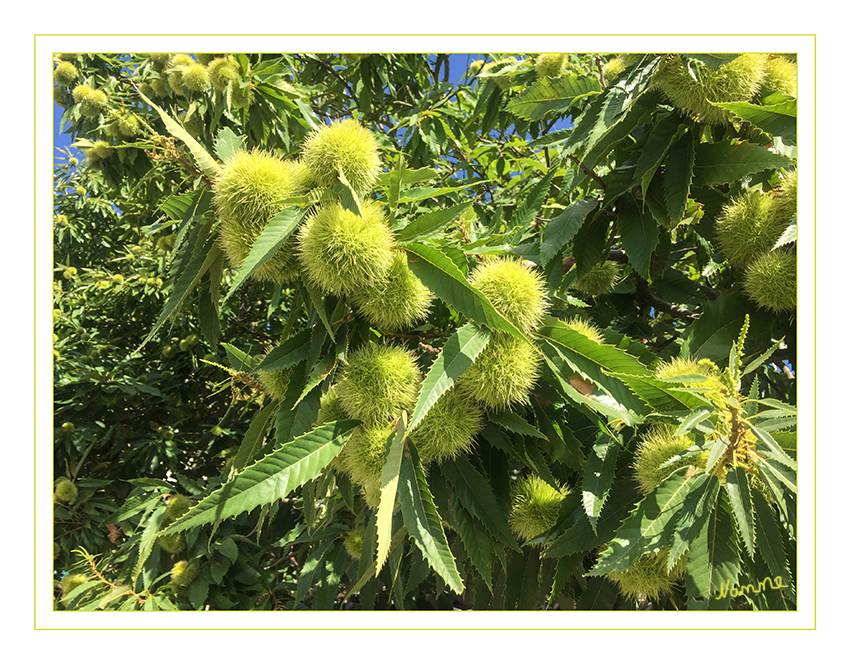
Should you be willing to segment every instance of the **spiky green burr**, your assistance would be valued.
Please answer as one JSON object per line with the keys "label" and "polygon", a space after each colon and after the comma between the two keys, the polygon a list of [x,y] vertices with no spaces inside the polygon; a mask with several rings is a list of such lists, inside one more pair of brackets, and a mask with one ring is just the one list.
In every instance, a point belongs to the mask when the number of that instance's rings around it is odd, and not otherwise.
{"label": "spiky green burr", "polygon": [[372,189],[381,171],[381,164],[378,142],[369,130],[353,119],[348,118],[324,126],[311,132],[304,144],[301,158],[320,186],[330,187],[338,180],[338,172],[341,171],[351,186],[360,194],[366,193]]}
{"label": "spiky green burr", "polygon": [[55,496],[60,501],[67,504],[72,504],[76,501],[78,494],[78,490],[74,482],[68,479],[63,479],[55,486]]}
{"label": "spiky green burr", "polygon": [[461,394],[458,390],[451,388],[438,399],[415,429],[408,435],[418,451],[423,464],[427,465],[432,462],[440,463],[447,459],[455,458],[471,449],[474,443],[474,437],[483,427],[483,410],[478,404]]}
{"label": "spiky green burr", "polygon": [[749,298],[756,302],[759,306],[773,312],[778,313],[795,310],[797,303],[797,264],[796,253],[789,249],[778,249],[763,254],[753,261],[747,268],[744,279],[744,290]]}
{"label": "spiky green burr", "polygon": [[538,476],[530,475],[517,480],[512,490],[511,499],[511,507],[508,524],[512,532],[523,541],[527,541],[547,531],[556,525],[561,501],[569,494],[567,489],[553,487]]}
{"label": "spiky green burr", "polygon": [[777,198],[767,195],[756,189],[751,189],[736,197],[722,209],[715,221],[715,235],[719,246],[729,263],[736,267],[745,267],[759,256],[772,248],[781,236],[788,224],[787,216],[782,209],[777,207]]}
{"label": "spiky green burr", "polygon": [[669,573],[667,569],[667,562],[670,548],[666,546],[655,552],[644,554],[630,567],[622,572],[608,573],[607,577],[618,584],[621,594],[630,600],[634,601],[645,598],[656,601],[671,591],[677,581],[684,576],[687,564],[687,555],[682,556]]}
{"label": "spiky green burr", "polygon": [[677,108],[707,124],[722,124],[729,121],[731,114],[726,110],[716,107],[712,103],[749,101],[757,94],[764,79],[768,59],[765,54],[744,54],[722,65],[715,70],[697,60],[686,63],[682,56],[671,55],[656,75],[654,84]]}
{"label": "spiky green burr", "polygon": [[395,332],[409,327],[424,319],[428,314],[434,296],[415,276],[408,266],[405,254],[399,251],[392,251],[393,259],[384,279],[351,294],[351,298],[357,309],[372,325],[381,330]]}
{"label": "spiky green burr", "polygon": [[58,84],[64,87],[70,87],[78,77],[79,73],[76,67],[70,62],[62,61],[57,64],[54,70],[53,75],[54,81]]}
{"label": "spiky green burr", "polygon": [[[298,162],[284,160],[270,153],[260,150],[238,150],[224,165],[214,184],[214,202],[220,215],[219,240],[231,264],[237,268],[248,255],[253,245],[271,218],[284,208],[278,201],[304,193],[304,170]],[[295,238],[291,238],[272,257],[252,274],[253,279],[287,282],[298,275],[299,267],[295,252]]]}
{"label": "spiky green burr", "polygon": [[465,396],[479,402],[489,409],[496,410],[513,404],[527,402],[530,393],[540,374],[540,356],[532,345],[507,333],[494,332],[486,347],[481,351],[472,364],[456,383],[457,389]]}
{"label": "spiky green burr", "polygon": [[705,460],[707,453],[681,460],[661,469],[661,465],[693,445],[693,440],[685,436],[679,436],[675,434],[676,428],[669,425],[654,425],[643,434],[638,443],[633,464],[634,474],[644,495],[651,493],[664,479],[677,469],[698,463]]}
{"label": "spiky green burr", "polygon": [[538,77],[560,77],[564,72],[568,62],[567,58],[568,54],[564,53],[546,53],[538,55],[535,59],[535,70]]}
{"label": "spiky green burr", "polygon": [[350,417],[369,423],[385,422],[397,417],[404,411],[411,411],[418,396],[421,374],[412,355],[400,347],[370,343],[352,353],[336,387],[343,408]]}
{"label": "spiky green burr", "polygon": [[492,260],[484,261],[476,267],[470,275],[469,281],[472,286],[483,293],[498,312],[524,333],[529,333],[538,327],[548,308],[546,292],[543,278],[538,272],[519,259],[508,257],[502,257]]}
{"label": "spiky green burr", "polygon": [[620,277],[621,271],[621,267],[617,262],[611,261],[605,261],[592,267],[584,274],[578,278],[572,283],[572,287],[585,295],[593,297],[607,293],[616,285]]}
{"label": "spiky green burr", "polygon": [[298,237],[300,259],[307,277],[325,291],[337,295],[356,295],[384,281],[393,263],[393,237],[378,204],[373,202],[365,202],[362,206],[362,216],[335,203],[321,207],[302,227]]}

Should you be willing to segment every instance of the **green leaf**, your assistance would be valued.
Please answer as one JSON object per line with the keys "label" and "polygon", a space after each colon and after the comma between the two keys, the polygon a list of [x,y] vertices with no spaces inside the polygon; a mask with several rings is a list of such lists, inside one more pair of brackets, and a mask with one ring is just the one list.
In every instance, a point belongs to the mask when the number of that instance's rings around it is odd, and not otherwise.
{"label": "green leaf", "polygon": [[[553,317],[546,317],[535,335],[552,346],[576,373],[603,387],[620,405],[637,414],[648,413],[646,404],[640,399],[618,378],[613,377],[614,373],[650,377],[651,373],[637,358],[614,346],[606,344],[601,344],[570,327],[562,321]],[[546,345],[540,346],[546,353]]]}
{"label": "green leaf", "polygon": [[271,218],[253,245],[248,255],[242,263],[225,298],[226,301],[249,276],[275,255],[284,244],[306,214],[306,210],[291,207],[283,210]]}
{"label": "green leaf", "polygon": [[396,425],[396,429],[390,438],[380,481],[380,500],[377,515],[377,546],[376,573],[380,571],[387,559],[390,547],[394,507],[395,507],[402,456],[404,449],[403,443],[406,432],[406,413],[402,412],[402,417]]}
{"label": "green leaf", "polygon": [[408,430],[410,433],[415,429],[442,394],[449,390],[455,382],[460,378],[487,344],[491,336],[488,330],[480,328],[474,323],[468,323],[459,329],[446,341],[423,382],[411,418]]}
{"label": "green leaf", "polygon": [[305,360],[311,344],[312,334],[312,329],[305,329],[285,341],[270,351],[257,366],[256,370],[273,371],[287,369]]}
{"label": "green leaf", "polygon": [[731,517],[721,504],[710,513],[709,518],[699,535],[690,548],[687,565],[688,585],[693,585],[693,594],[699,594],[704,598],[707,606],[713,608],[729,608],[730,596],[718,597],[714,593],[723,594],[723,589],[737,584],[740,567],[740,561],[735,532]]}
{"label": "green leaf", "polygon": [[228,343],[222,343],[221,345],[225,350],[226,355],[231,368],[238,372],[252,372],[255,368],[255,361],[252,355],[243,351]]}
{"label": "green leaf", "polygon": [[388,182],[388,205],[391,210],[395,210],[398,204],[400,188],[406,168],[406,162],[403,153],[399,151],[396,167],[389,173]]}
{"label": "green leaf", "polygon": [[408,264],[418,279],[439,298],[465,316],[481,325],[485,325],[491,329],[505,331],[520,339],[528,341],[525,335],[499,313],[482,293],[470,285],[464,276],[451,259],[437,248],[419,243],[413,243],[402,247],[408,254]]}
{"label": "green leaf", "polygon": [[760,367],[767,359],[771,357],[774,353],[784,341],[784,337],[772,345],[768,350],[749,362],[741,373],[741,376],[746,375]]}
{"label": "green leaf", "polygon": [[796,598],[791,575],[788,568],[786,555],[783,544],[780,530],[773,510],[759,490],[752,493],[755,512],[755,524],[759,537],[759,552],[774,576],[780,578],[788,588],[787,594],[796,602]]}
{"label": "green leaf", "polygon": [[[752,426],[751,429],[761,444],[756,446],[771,455],[775,459],[796,473],[797,468],[797,464],[781,447],[770,434],[759,427]],[[795,486],[794,491],[797,491]]]}
{"label": "green leaf", "polygon": [[742,468],[735,466],[726,473],[726,490],[738,528],[740,534],[747,548],[750,558],[754,558],[755,552],[755,536],[753,507],[749,484],[746,471]]}
{"label": "green leaf", "polygon": [[480,525],[462,506],[455,498],[453,502],[453,510],[456,518],[460,542],[468,557],[480,574],[488,588],[492,593],[493,559],[493,550],[494,544],[488,534]]}
{"label": "green leaf", "polygon": [[156,322],[139,347],[137,351],[151,339],[160,327],[172,316],[177,313],[193,288],[198,284],[203,276],[222,256],[223,252],[213,237],[208,240],[203,250],[195,254],[175,281],[172,291]]}
{"label": "green leaf", "polygon": [[697,478],[692,489],[683,503],[672,539],[668,556],[667,568],[668,572],[674,567],[680,558],[693,544],[705,527],[713,511],[716,507],[717,498],[720,488],[720,479],[715,475],[707,475],[701,474]]}
{"label": "green leaf", "polygon": [[687,415],[677,429],[675,433],[676,436],[681,436],[686,434],[698,424],[712,415],[715,411],[714,407],[705,406],[694,409]]}
{"label": "green leaf", "polygon": [[451,485],[460,504],[474,517],[501,543],[517,551],[521,550],[508,525],[506,513],[500,506],[489,481],[474,468],[464,455],[455,459],[445,461],[441,466],[441,471]]}
{"label": "green leaf", "polygon": [[796,472],[779,461],[774,458],[769,457],[760,461],[758,465],[760,471],[769,477],[774,484],[778,482],[783,485],[793,493],[797,493],[797,485]]}
{"label": "green leaf", "polygon": [[407,448],[402,458],[399,479],[399,496],[404,522],[408,532],[432,568],[447,584],[455,593],[463,593],[464,586],[448,544],[441,519],[435,508],[432,495],[428,487],[422,466],[414,446],[408,439]]}
{"label": "green leaf", "polygon": [[587,217],[598,205],[598,200],[594,198],[586,198],[570,204],[560,213],[549,221],[544,228],[542,241],[540,245],[539,253],[541,264],[545,266],[558,254],[565,245],[571,241]]}
{"label": "green leaf", "polygon": [[641,376],[633,374],[624,374],[617,372],[605,372],[623,383],[655,412],[676,411],[689,410],[701,406],[706,402],[697,396],[653,376]]}
{"label": "green leaf", "polygon": [[599,433],[588,457],[583,471],[582,490],[582,500],[585,511],[593,529],[596,530],[596,526],[599,515],[609,495],[614,477],[620,446],[619,442],[606,433]]}
{"label": "green leaf", "polygon": [[518,205],[511,218],[507,230],[510,231],[522,231],[531,227],[531,223],[539,213],[542,206],[548,195],[552,179],[556,172],[557,168],[552,168],[536,183]]}
{"label": "green leaf", "polygon": [[[446,194],[460,191],[464,191],[469,188],[471,184],[457,186],[433,188],[429,187],[411,188],[399,195],[399,203],[414,202],[431,198],[436,198]],[[477,182],[481,184],[490,180]]]}
{"label": "green leaf", "polygon": [[705,468],[705,474],[711,473],[721,458],[728,448],[730,443],[729,438],[724,436],[716,439],[711,445]]}
{"label": "green leaf", "polygon": [[517,414],[507,410],[492,412],[488,414],[488,419],[492,422],[508,430],[521,435],[544,440],[549,440],[544,434]]}
{"label": "green leaf", "polygon": [[565,112],[579,100],[587,96],[600,94],[601,87],[597,79],[586,76],[567,75],[556,78],[543,78],[539,79],[529,86],[520,94],[509,101],[506,108],[509,112],[528,120],[535,121],[539,120],[549,113],[557,115]]}
{"label": "green leaf", "polygon": [[762,106],[744,102],[715,103],[714,105],[729,111],[740,119],[753,125],[766,134],[772,136],[780,136],[795,144],[797,140],[797,102],[794,98],[780,103],[767,106]]}
{"label": "green leaf", "polygon": [[695,187],[735,182],[748,175],[768,170],[793,167],[793,160],[754,143],[733,140],[714,143],[701,143],[695,147],[694,182]]}
{"label": "green leaf", "polygon": [[636,164],[634,177],[640,180],[642,191],[647,191],[655,173],[663,161],[670,147],[682,134],[685,130],[677,113],[670,112],[662,114],[648,136],[641,150]]}
{"label": "green leaf", "polygon": [[167,508],[165,504],[160,504],[153,512],[146,523],[139,542],[138,554],[138,558],[133,570],[132,578],[134,585],[146,562],[160,533],[160,527],[165,522]]}
{"label": "green leaf", "polygon": [[668,477],[655,491],[644,498],[622,524],[598,562],[586,575],[597,576],[611,572],[619,572],[628,568],[646,552],[660,549],[668,543],[677,522],[677,517],[687,496],[696,482],[695,476],[687,477],[688,468],[680,468]]}
{"label": "green leaf", "polygon": [[618,221],[623,248],[636,272],[645,278],[649,279],[650,260],[653,252],[659,241],[659,229],[654,217],[647,211],[643,211],[635,202],[631,196],[621,198],[621,207]]}
{"label": "green leaf", "polygon": [[439,234],[472,206],[472,201],[452,206],[448,208],[439,208],[431,212],[421,215],[402,229],[398,235],[399,242],[410,242],[430,238]]}
{"label": "green leaf", "polygon": [[663,175],[663,187],[665,204],[670,221],[679,223],[683,218],[693,177],[695,156],[695,138],[691,132],[687,132],[669,151],[666,162]]}
{"label": "green leaf", "polygon": [[201,170],[208,178],[212,179],[216,178],[220,170],[219,166],[198,141],[191,136],[180,124],[173,119],[162,109],[137,90],[137,94],[152,108],[159,114],[166,128],[172,136],[179,139],[185,143],[189,149]]}
{"label": "green leaf", "polygon": [[244,467],[255,455],[262,448],[262,444],[264,437],[264,433],[268,424],[278,405],[276,401],[270,400],[267,404],[256,413],[243,438],[239,448],[232,462],[232,472],[236,472],[241,471]]}
{"label": "green leaf", "polygon": [[244,136],[239,136],[230,127],[224,127],[217,135],[215,146],[215,152],[219,159],[223,162],[227,161],[231,156],[244,147],[245,140]]}
{"label": "green leaf", "polygon": [[164,531],[170,533],[178,532],[231,517],[286,497],[294,489],[319,476],[322,471],[340,451],[359,421],[351,420],[342,420],[327,423],[286,444],[243,470],[235,478],[212,493]]}

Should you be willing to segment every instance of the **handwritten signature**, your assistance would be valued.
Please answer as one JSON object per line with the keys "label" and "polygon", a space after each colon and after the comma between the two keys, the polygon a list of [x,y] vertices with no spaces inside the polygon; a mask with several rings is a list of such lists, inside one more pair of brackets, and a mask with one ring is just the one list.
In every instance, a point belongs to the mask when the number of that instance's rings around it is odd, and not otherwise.
{"label": "handwritten signature", "polygon": [[731,579],[726,581],[725,584],[721,584],[720,589],[715,591],[715,598],[720,599],[724,598],[728,595],[734,598],[744,595],[751,594],[759,594],[765,590],[768,585],[775,590],[789,587],[784,585],[780,576],[774,578],[766,577],[756,585],[750,584],[743,586],[731,586]]}

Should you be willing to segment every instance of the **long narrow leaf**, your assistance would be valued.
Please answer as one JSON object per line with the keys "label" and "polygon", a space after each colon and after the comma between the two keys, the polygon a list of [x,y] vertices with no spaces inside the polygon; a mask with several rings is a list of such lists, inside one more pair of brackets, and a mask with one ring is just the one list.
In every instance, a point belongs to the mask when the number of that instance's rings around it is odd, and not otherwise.
{"label": "long narrow leaf", "polygon": [[404,449],[403,443],[406,431],[406,414],[402,412],[402,417],[388,443],[388,449],[380,481],[380,501],[377,513],[377,549],[376,568],[379,573],[389,554],[393,516],[397,493],[402,456]]}
{"label": "long narrow leaf", "polygon": [[410,420],[409,431],[413,431],[427,414],[428,410],[436,403],[440,396],[450,389],[454,382],[460,378],[487,344],[491,336],[489,331],[479,327],[474,323],[468,323],[459,329],[445,342],[439,355],[432,365],[420,389],[419,395]]}
{"label": "long narrow leaf", "polygon": [[464,586],[446,538],[440,517],[435,508],[432,495],[428,487],[420,460],[413,444],[408,440],[408,447],[402,459],[399,480],[399,495],[404,521],[410,535],[429,564],[454,592],[459,593],[463,592]]}
{"label": "long narrow leaf", "polygon": [[354,420],[341,420],[328,423],[288,443],[245,469],[232,480],[208,496],[164,532],[173,533],[231,517],[283,498],[296,488],[317,477],[339,452],[359,422]]}
{"label": "long narrow leaf", "polygon": [[226,301],[241,285],[246,279],[277,253],[284,244],[306,214],[306,210],[290,207],[283,210],[270,219],[260,235],[256,239],[248,255],[242,263],[225,298]]}
{"label": "long narrow leaf", "polygon": [[726,490],[739,532],[752,559],[755,554],[755,532],[753,506],[746,470],[736,466],[728,471],[726,477]]}

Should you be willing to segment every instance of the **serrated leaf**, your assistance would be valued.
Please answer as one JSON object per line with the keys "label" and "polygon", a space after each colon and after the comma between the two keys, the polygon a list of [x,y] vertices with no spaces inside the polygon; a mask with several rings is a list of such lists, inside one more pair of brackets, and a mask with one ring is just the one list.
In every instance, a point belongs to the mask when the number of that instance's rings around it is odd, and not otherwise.
{"label": "serrated leaf", "polygon": [[705,468],[705,473],[708,474],[712,471],[728,448],[730,443],[728,437],[720,437],[711,444]]}
{"label": "serrated leaf", "polygon": [[419,243],[413,243],[402,247],[408,254],[408,264],[418,279],[439,298],[465,316],[481,325],[485,325],[491,329],[507,332],[520,339],[529,341],[525,335],[499,313],[482,293],[470,285],[465,277],[450,258],[437,248]]}
{"label": "serrated leaf", "polygon": [[623,248],[636,272],[645,278],[649,278],[649,272],[651,256],[659,241],[659,229],[654,217],[647,211],[643,211],[630,196],[621,198],[621,206],[618,221]]}
{"label": "serrated leaf", "polygon": [[265,406],[256,413],[243,438],[231,466],[232,470],[231,473],[236,473],[242,469],[254,456],[261,448],[266,428],[278,405],[275,401],[270,401]]}
{"label": "serrated leaf", "polygon": [[232,480],[209,495],[163,532],[173,533],[234,516],[285,497],[295,489],[308,481],[316,478],[340,451],[359,421],[353,420],[340,420],[327,423],[293,440],[246,468]]}
{"label": "serrated leaf", "polygon": [[671,146],[686,130],[678,114],[670,112],[662,116],[651,130],[640,152],[635,168],[634,177],[640,180],[641,188],[644,192],[648,191],[651,182],[657,170],[661,165]]}
{"label": "serrated leaf", "polygon": [[[757,447],[768,453],[782,464],[796,473],[797,468],[797,464],[781,447],[770,434],[760,427],[752,426],[751,430],[758,439],[758,442]],[[793,490],[796,491],[796,486]]]}
{"label": "serrated leaf", "polygon": [[441,466],[442,473],[451,485],[460,504],[474,517],[481,522],[494,537],[501,543],[517,551],[521,550],[508,525],[507,516],[499,505],[498,501],[488,480],[476,470],[464,455],[455,459],[446,460]]}
{"label": "serrated leaf", "polygon": [[232,369],[239,372],[250,372],[254,370],[256,363],[252,355],[237,348],[231,344],[222,342],[221,346],[224,348],[229,363]]}
{"label": "serrated leaf", "polygon": [[215,152],[219,159],[223,162],[227,161],[231,156],[244,147],[245,140],[244,136],[237,135],[230,127],[225,127],[217,134],[215,145]]}
{"label": "serrated leaf", "polygon": [[759,462],[759,468],[762,472],[770,477],[775,482],[779,482],[792,492],[796,494],[797,490],[797,480],[795,471],[774,458],[768,457]]}
{"label": "serrated leaf", "polygon": [[664,187],[664,202],[667,207],[667,214],[672,222],[679,223],[684,216],[694,174],[694,135],[688,131],[670,150],[667,156],[667,161],[664,167],[663,183]]}
{"label": "serrated leaf", "polygon": [[285,341],[267,353],[261,362],[257,365],[256,370],[273,371],[287,369],[305,360],[311,344],[312,334],[312,329],[305,329]]}
{"label": "serrated leaf", "polygon": [[137,94],[152,108],[158,113],[170,134],[184,142],[189,149],[202,172],[210,179],[215,179],[220,171],[220,167],[197,140],[190,135],[181,125],[169,116],[166,112],[137,90]]}
{"label": "serrated leaf", "polygon": [[557,168],[551,168],[539,181],[535,183],[531,189],[518,205],[511,218],[507,228],[509,232],[515,231],[520,232],[529,228],[532,222],[538,214],[548,195],[552,179],[554,176]]}
{"label": "serrated leaf", "polygon": [[707,406],[703,406],[695,409],[685,417],[677,429],[675,433],[676,436],[682,436],[686,434],[698,424],[708,418],[715,412],[714,408]]}
{"label": "serrated leaf", "polygon": [[773,246],[774,249],[796,242],[798,237],[797,232],[797,223],[795,222],[789,225]]}
{"label": "serrated leaf", "polygon": [[723,589],[736,585],[740,569],[740,560],[736,542],[736,537],[731,517],[720,504],[710,514],[708,520],[689,551],[687,570],[689,584],[693,584],[696,593],[702,595],[709,607],[728,608],[730,597],[724,596]]}
{"label": "serrated leaf", "polygon": [[389,439],[387,445],[387,450],[380,480],[380,500],[377,512],[377,544],[376,573],[380,571],[387,559],[390,547],[394,507],[396,500],[402,456],[404,449],[403,443],[406,432],[406,413],[402,412],[402,418],[397,422],[395,430]]}
{"label": "serrated leaf", "polygon": [[653,375],[645,376],[606,371],[607,374],[617,379],[623,383],[655,412],[690,410],[701,406],[705,403],[701,398],[682,389],[676,387],[661,379],[657,379]]}
{"label": "serrated leaf", "polygon": [[616,535],[597,563],[586,575],[597,576],[607,573],[624,571],[648,551],[655,551],[668,544],[684,501],[696,482],[695,476],[687,476],[688,468],[680,468],[673,473],[653,492],[640,501],[633,511],[618,529]]}
{"label": "serrated leaf", "polygon": [[772,345],[768,350],[749,362],[741,373],[741,376],[746,375],[760,367],[767,359],[771,357],[774,353],[784,341],[784,337]]}
{"label": "serrated leaf", "polygon": [[239,288],[244,281],[267,261],[273,257],[284,244],[306,214],[306,210],[291,207],[283,210],[270,219],[252,246],[250,251],[240,266],[229,290],[225,297],[225,301]]}
{"label": "serrated leaf", "polygon": [[455,593],[463,593],[464,585],[449,547],[440,517],[435,508],[432,495],[429,489],[419,457],[414,445],[408,440],[407,447],[401,462],[398,491],[404,522],[409,534],[429,564]]}
{"label": "serrated leaf", "polygon": [[203,250],[194,255],[176,279],[171,293],[156,322],[137,350],[141,349],[154,335],[163,324],[178,311],[192,290],[215,262],[219,260],[223,254],[223,250],[219,247],[213,236],[207,242]]}
{"label": "serrated leaf", "polygon": [[761,492],[757,491],[752,494],[755,513],[755,524],[759,539],[758,549],[760,554],[767,564],[773,575],[780,578],[788,587],[788,594],[796,603],[796,598],[791,576],[788,568],[786,555],[782,541],[782,537],[773,511]]}
{"label": "serrated leaf", "polygon": [[676,527],[674,531],[668,555],[667,567],[668,573],[673,568],[681,557],[692,545],[704,528],[716,506],[717,496],[720,489],[720,481],[716,475],[699,475],[692,489],[683,503]]}
{"label": "serrated leaf", "polygon": [[594,198],[586,198],[570,204],[560,213],[549,221],[546,225],[543,232],[543,239],[540,245],[539,253],[541,265],[547,265],[564,246],[571,241],[583,223],[589,213],[594,210],[598,204],[598,200]]}
{"label": "serrated leaf", "polygon": [[472,563],[479,572],[488,588],[492,593],[493,559],[493,542],[477,520],[472,517],[460,504],[455,498],[454,511],[457,522],[458,532],[460,536],[460,542]]}
{"label": "serrated leaf", "polygon": [[793,98],[781,103],[764,106],[743,102],[714,103],[713,105],[731,112],[740,119],[753,125],[766,134],[772,136],[780,136],[795,144],[797,140],[797,101]]}
{"label": "serrated leaf", "polygon": [[610,492],[616,469],[616,464],[620,447],[619,442],[606,434],[600,433],[588,456],[583,470],[582,493],[582,501],[585,511],[593,529],[596,531],[597,520]]}
{"label": "serrated leaf", "polygon": [[160,533],[160,527],[165,522],[167,508],[165,504],[161,504],[152,513],[146,523],[139,542],[138,549],[138,558],[133,570],[132,578],[134,585],[146,562]]}
{"label": "serrated leaf", "polygon": [[793,166],[793,160],[754,143],[733,140],[714,143],[701,143],[695,147],[695,157],[693,185],[697,187],[735,182],[748,175],[768,170],[776,170]]}
{"label": "serrated leaf", "polygon": [[601,87],[598,80],[587,76],[568,75],[555,78],[543,78],[539,79],[529,86],[520,94],[509,101],[506,108],[509,112],[528,120],[535,121],[539,120],[549,113],[560,114],[566,111],[578,100],[591,95],[599,94]]}
{"label": "serrated leaf", "polygon": [[535,427],[518,415],[508,410],[490,412],[487,417],[490,421],[508,430],[523,436],[528,436],[544,440],[549,440],[546,436]]}
{"label": "serrated leaf", "polygon": [[474,323],[468,323],[456,331],[444,344],[439,355],[432,365],[420,388],[419,395],[410,420],[409,431],[413,431],[427,414],[430,409],[438,400],[440,396],[449,390],[452,386],[464,373],[487,344],[491,336],[489,331],[479,327]]}
{"label": "serrated leaf", "polygon": [[755,551],[755,536],[753,507],[749,484],[746,471],[742,468],[735,466],[726,473],[726,490],[738,528],[739,533],[744,542],[750,557],[754,559]]}
{"label": "serrated leaf", "polygon": [[421,215],[404,227],[398,234],[398,242],[411,242],[430,238],[439,234],[457,219],[472,206],[472,202],[465,202],[446,208],[440,208],[431,212]]}
{"label": "serrated leaf", "polygon": [[[411,188],[400,194],[399,199],[399,203],[413,202],[442,196],[446,194],[460,191],[464,191],[469,188],[471,184],[457,186],[433,188],[429,187]],[[486,181],[481,181],[476,184],[482,184]]]}

